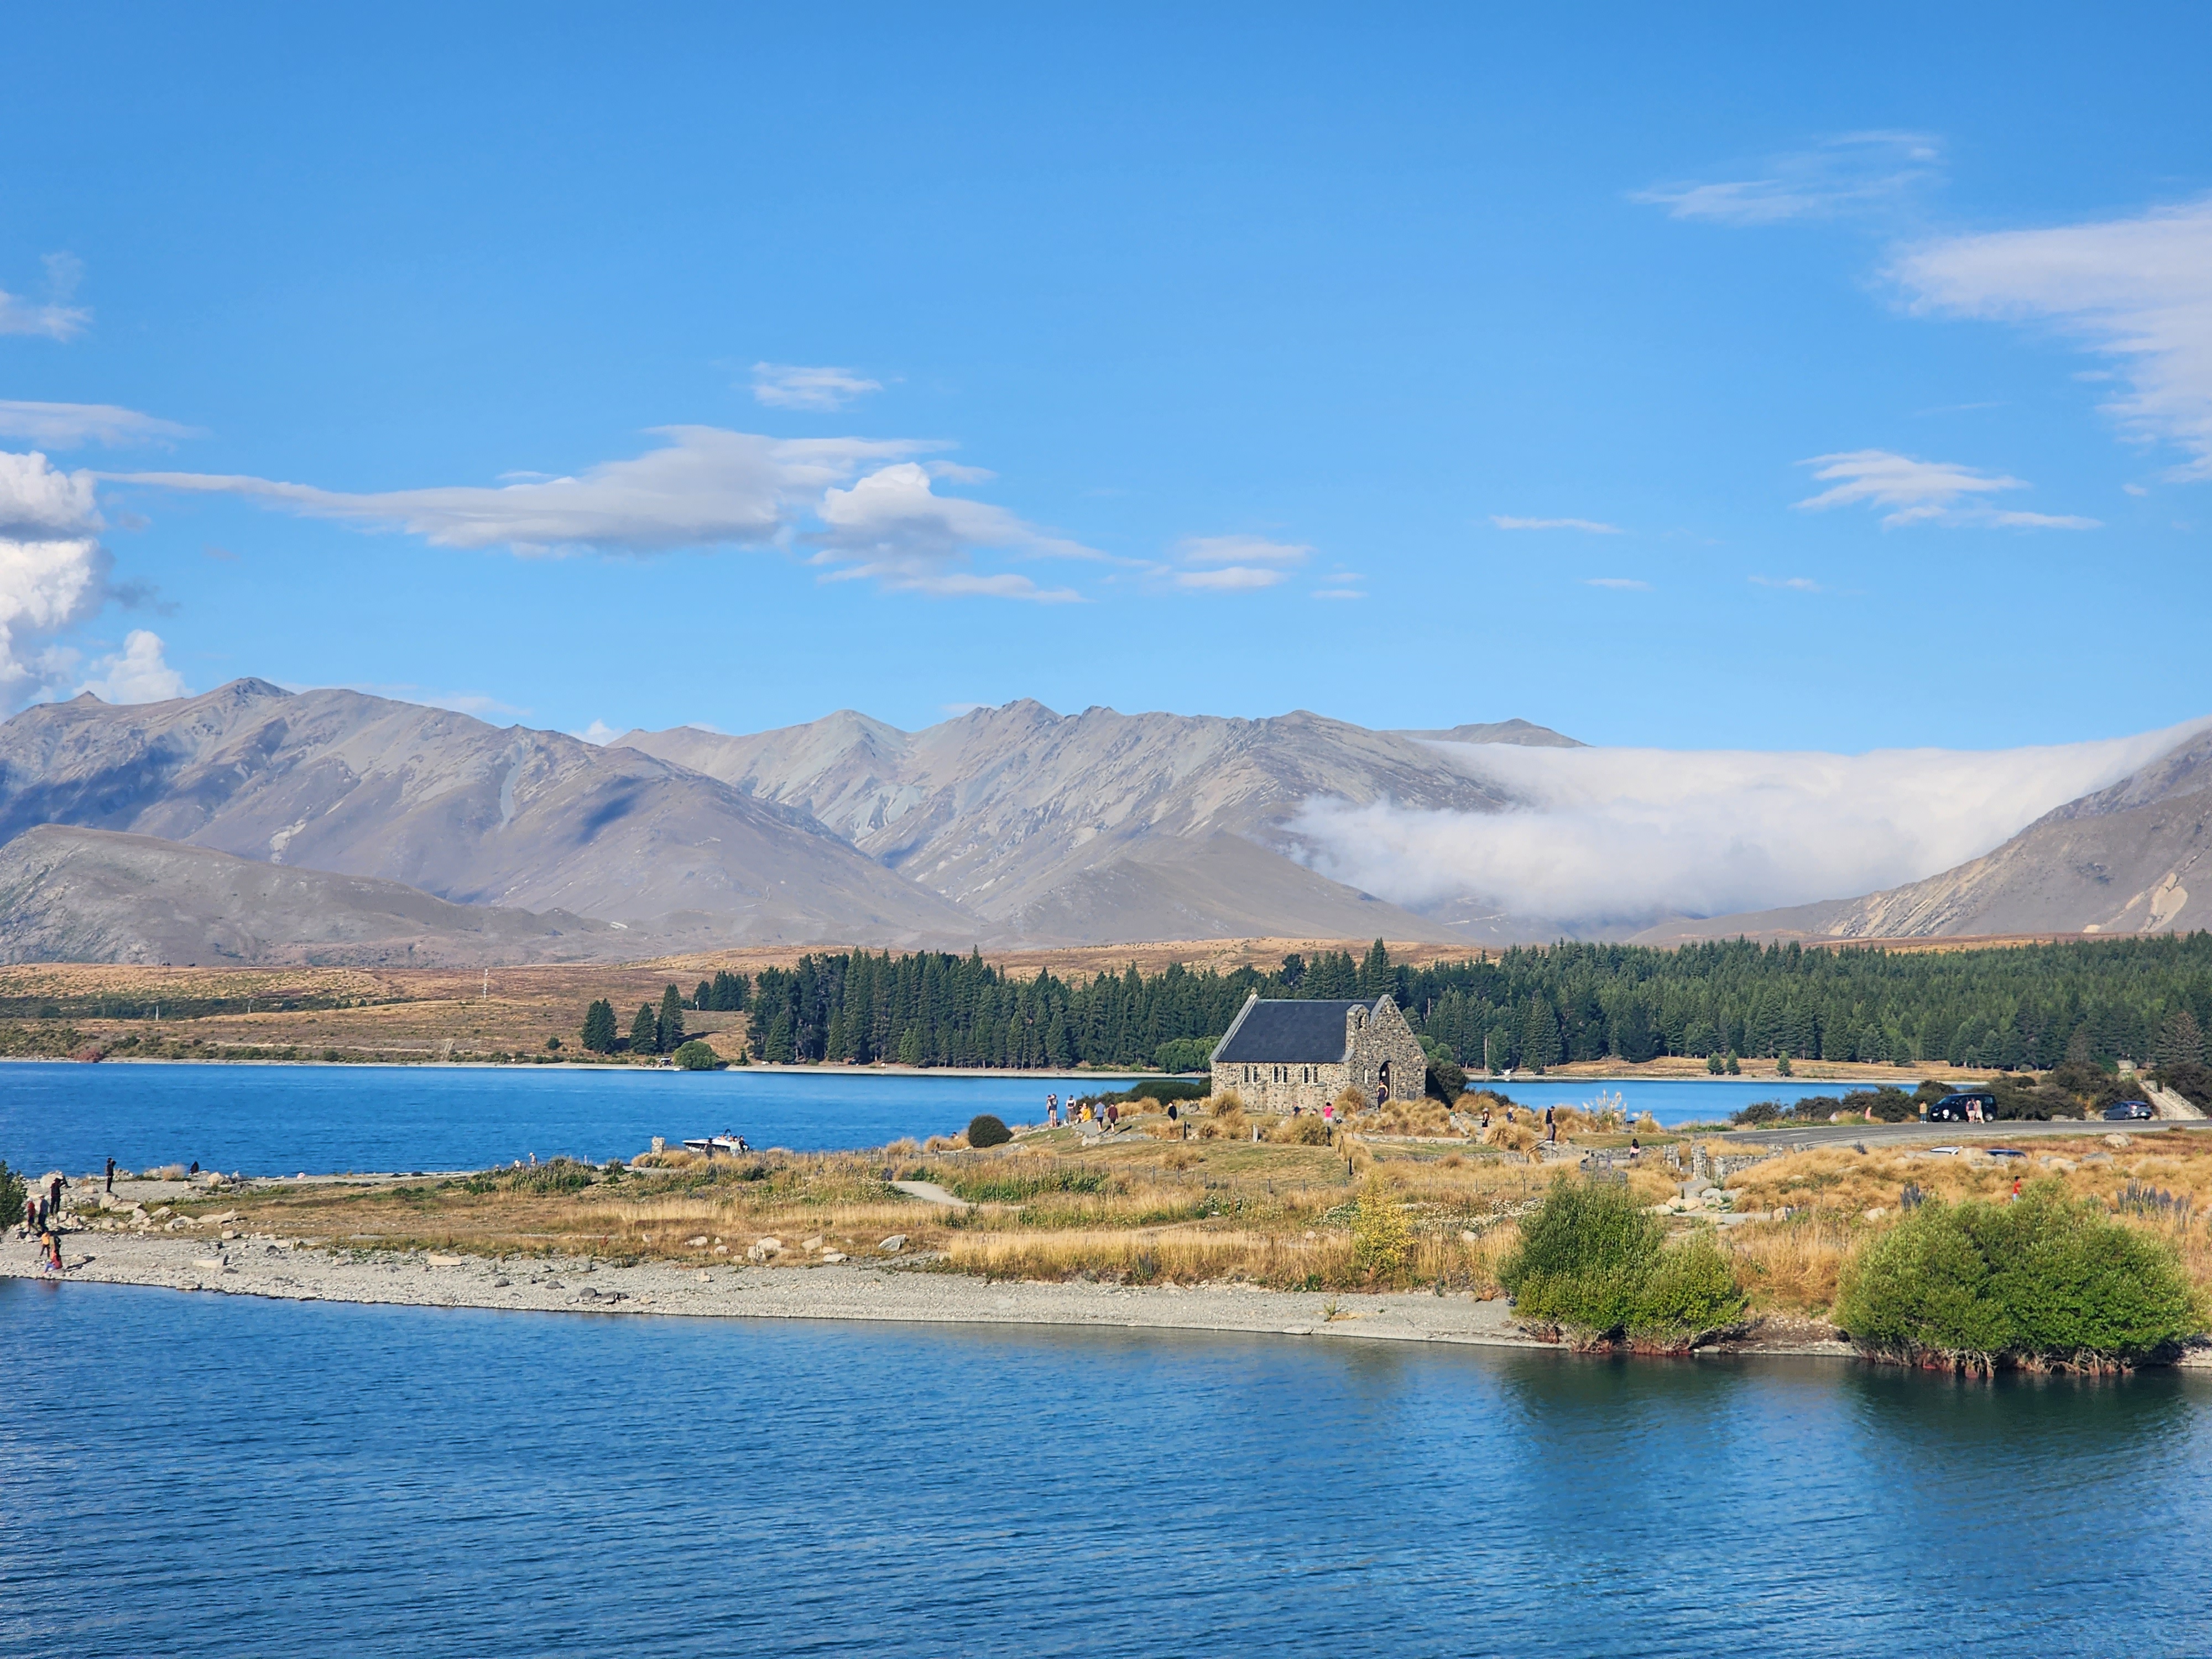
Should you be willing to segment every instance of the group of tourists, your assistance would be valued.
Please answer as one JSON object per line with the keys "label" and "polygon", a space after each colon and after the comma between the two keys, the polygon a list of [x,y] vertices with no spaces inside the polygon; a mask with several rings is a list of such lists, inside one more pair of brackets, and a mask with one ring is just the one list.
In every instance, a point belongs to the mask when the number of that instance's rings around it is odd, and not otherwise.
{"label": "group of tourists", "polygon": [[[1078,1102],[1072,1097],[1066,1104],[1066,1123],[1071,1126],[1081,1123],[1097,1122],[1104,1125],[1109,1131],[1119,1125],[1120,1109],[1118,1103],[1109,1103],[1101,1105],[1090,1102]],[[1056,1127],[1061,1124],[1061,1104],[1057,1094],[1048,1094],[1047,1127]]]}
{"label": "group of tourists", "polygon": [[21,1237],[38,1242],[42,1270],[52,1273],[65,1271],[58,1238],[62,1229],[64,1185],[62,1176],[52,1175],[44,1190],[33,1185],[27,1194]]}

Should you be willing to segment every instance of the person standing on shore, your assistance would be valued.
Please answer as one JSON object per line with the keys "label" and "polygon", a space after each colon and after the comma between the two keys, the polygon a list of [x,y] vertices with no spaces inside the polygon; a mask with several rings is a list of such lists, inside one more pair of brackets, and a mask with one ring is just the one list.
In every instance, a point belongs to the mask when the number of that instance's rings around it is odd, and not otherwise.
{"label": "person standing on shore", "polygon": [[50,1181],[47,1214],[50,1220],[58,1221],[61,1212],[64,1182],[62,1176],[55,1175]]}
{"label": "person standing on shore", "polygon": [[116,1161],[112,1156],[106,1159],[106,1190],[109,1194],[112,1194],[117,1165]]}

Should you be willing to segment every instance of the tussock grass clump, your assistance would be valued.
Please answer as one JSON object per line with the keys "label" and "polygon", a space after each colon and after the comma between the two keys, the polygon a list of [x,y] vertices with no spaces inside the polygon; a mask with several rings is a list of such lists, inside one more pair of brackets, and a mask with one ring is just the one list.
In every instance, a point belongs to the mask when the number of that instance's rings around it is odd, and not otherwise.
{"label": "tussock grass clump", "polygon": [[1125,1190],[1127,1183],[1109,1171],[1086,1168],[1060,1168],[1019,1173],[957,1172],[943,1176],[942,1184],[957,1195],[972,1203],[1021,1204],[1048,1194],[1099,1194]]}
{"label": "tussock grass clump", "polygon": [[478,1194],[501,1192],[550,1194],[579,1192],[594,1184],[599,1172],[589,1164],[564,1158],[555,1158],[542,1164],[478,1172],[461,1183],[469,1193]]}
{"label": "tussock grass clump", "polygon": [[1270,1133],[1267,1139],[1278,1144],[1324,1146],[1331,1144],[1333,1137],[1331,1127],[1316,1113],[1304,1113],[1284,1118]]}

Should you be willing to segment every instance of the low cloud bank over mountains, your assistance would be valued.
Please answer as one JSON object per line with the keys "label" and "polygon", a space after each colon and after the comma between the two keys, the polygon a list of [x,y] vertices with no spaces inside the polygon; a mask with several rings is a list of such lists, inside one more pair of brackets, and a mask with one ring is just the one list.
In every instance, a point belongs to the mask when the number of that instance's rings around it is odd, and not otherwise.
{"label": "low cloud bank over mountains", "polygon": [[957,948],[1228,937],[1372,938],[1490,945],[1574,936],[1672,939],[1747,930],[1792,936],[2185,928],[2201,922],[2188,896],[2212,779],[2205,725],[2100,743],[1976,754],[1916,750],[1851,757],[1594,749],[1523,721],[1379,732],[1302,712],[1259,721],[1093,709],[1065,717],[1026,700],[909,733],[855,713],[738,738],[689,727],[629,733],[604,745],[346,690],[296,692],[245,679],[200,696],[119,707],[89,697],[31,708],[0,731],[0,959],[465,961],[635,958],[678,950],[805,941]]}

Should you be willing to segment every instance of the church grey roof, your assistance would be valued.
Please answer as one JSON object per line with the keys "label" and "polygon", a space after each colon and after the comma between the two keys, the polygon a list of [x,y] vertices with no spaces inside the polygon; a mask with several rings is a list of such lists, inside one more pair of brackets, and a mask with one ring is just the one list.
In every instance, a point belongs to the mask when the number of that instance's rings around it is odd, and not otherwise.
{"label": "church grey roof", "polygon": [[1212,1055],[1213,1063],[1335,1063],[1344,1060],[1346,1046],[1346,1014],[1352,1008],[1370,1006],[1359,1000],[1258,1000],[1247,1005]]}

